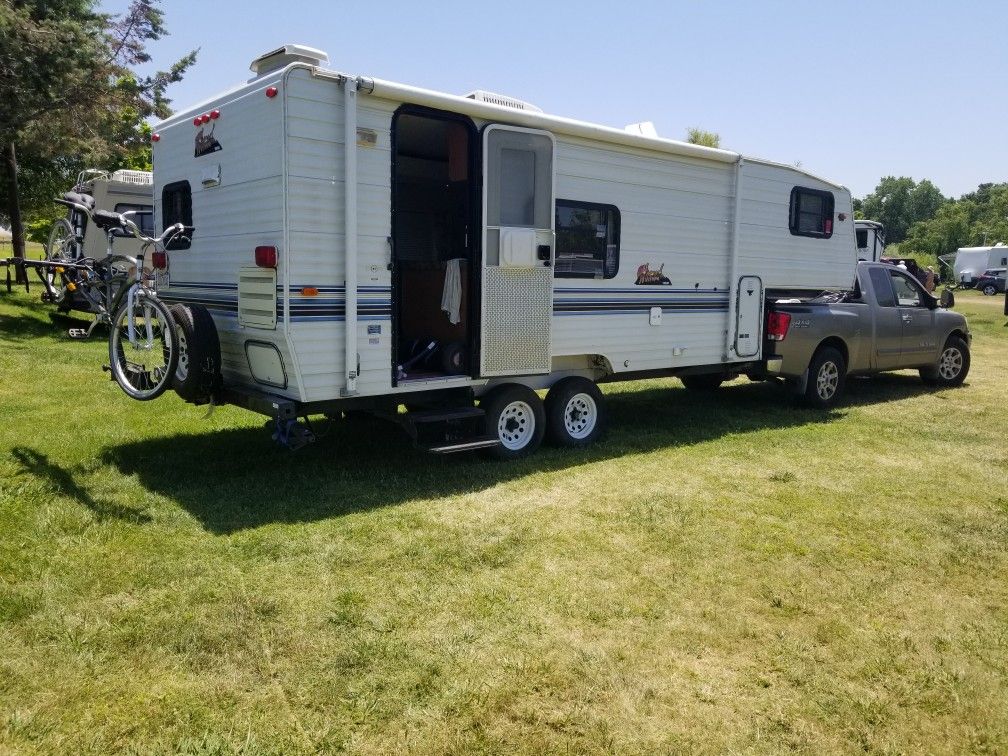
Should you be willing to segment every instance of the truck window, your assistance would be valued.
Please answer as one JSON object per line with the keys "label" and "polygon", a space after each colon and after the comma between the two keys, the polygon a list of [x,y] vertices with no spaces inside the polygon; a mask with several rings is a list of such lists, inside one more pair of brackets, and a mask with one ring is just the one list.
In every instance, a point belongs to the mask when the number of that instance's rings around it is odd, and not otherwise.
{"label": "truck window", "polygon": [[896,302],[891,281],[888,273],[885,269],[872,267],[869,271],[870,278],[878,305],[882,307],[896,307]]}
{"label": "truck window", "polygon": [[922,301],[919,288],[906,276],[896,271],[890,271],[893,286],[899,306],[904,307],[917,307],[921,306]]}
{"label": "truck window", "polygon": [[620,223],[620,215],[616,206],[557,199],[555,212],[556,244],[555,277],[561,277],[607,279],[615,277],[618,267]]}

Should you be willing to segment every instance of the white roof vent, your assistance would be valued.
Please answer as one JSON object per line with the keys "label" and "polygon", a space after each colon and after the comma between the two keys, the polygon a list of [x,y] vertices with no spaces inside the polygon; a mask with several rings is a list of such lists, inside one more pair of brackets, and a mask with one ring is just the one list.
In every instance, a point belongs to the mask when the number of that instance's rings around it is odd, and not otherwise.
{"label": "white roof vent", "polygon": [[296,44],[287,44],[280,48],[266,53],[253,60],[249,69],[258,76],[283,67],[295,62],[300,62],[312,65],[320,65],[328,63],[328,56],[326,52],[318,49]]}
{"label": "white roof vent", "polygon": [[483,90],[475,90],[465,95],[466,98],[473,99],[477,101],[534,113],[543,113],[542,109],[530,103],[511,97]]}

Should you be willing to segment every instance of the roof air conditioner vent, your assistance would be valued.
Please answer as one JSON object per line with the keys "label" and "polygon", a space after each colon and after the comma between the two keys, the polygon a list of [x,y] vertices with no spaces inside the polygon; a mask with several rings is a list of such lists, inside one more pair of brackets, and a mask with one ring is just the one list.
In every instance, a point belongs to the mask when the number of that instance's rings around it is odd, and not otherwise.
{"label": "roof air conditioner vent", "polygon": [[511,97],[483,90],[475,90],[465,95],[465,97],[476,101],[515,109],[533,113],[543,113],[542,109],[530,103]]}
{"label": "roof air conditioner vent", "polygon": [[316,66],[328,63],[328,56],[326,52],[318,49],[296,44],[287,44],[280,48],[266,53],[253,60],[249,69],[257,76],[282,68],[294,62],[301,62]]}

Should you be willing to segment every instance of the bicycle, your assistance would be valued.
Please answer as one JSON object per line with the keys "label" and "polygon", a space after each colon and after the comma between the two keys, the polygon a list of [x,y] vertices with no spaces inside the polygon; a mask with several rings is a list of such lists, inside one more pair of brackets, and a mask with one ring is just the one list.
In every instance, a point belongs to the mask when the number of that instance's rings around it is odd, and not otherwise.
{"label": "bicycle", "polygon": [[[153,246],[163,252],[169,243],[181,234],[191,234],[193,229],[177,222],[157,237],[145,236],[131,218],[135,211],[120,213],[94,209],[86,196],[70,192],[57,201],[85,214],[108,235],[108,252],[101,261],[85,257],[74,260],[14,261],[50,276],[61,276],[64,292],[80,292],[95,309],[95,320],[82,336],[87,337],[100,322],[109,324],[109,370],[119,386],[131,398],[147,401],[160,396],[170,385],[177,366],[180,351],[174,319],[166,306],[149,286],[144,267],[144,259],[147,249]],[[141,250],[136,257],[113,254],[113,242],[118,232],[128,233],[142,242]]]}

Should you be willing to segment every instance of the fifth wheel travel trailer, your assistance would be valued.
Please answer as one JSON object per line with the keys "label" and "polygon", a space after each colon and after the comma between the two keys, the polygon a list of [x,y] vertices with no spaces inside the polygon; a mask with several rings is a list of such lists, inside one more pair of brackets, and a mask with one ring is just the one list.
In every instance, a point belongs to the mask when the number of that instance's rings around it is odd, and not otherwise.
{"label": "fifth wheel travel trailer", "polygon": [[968,247],[959,248],[954,254],[942,255],[940,259],[947,265],[951,265],[954,278],[956,282],[970,287],[976,278],[980,276],[987,270],[1008,267],[1008,246],[1003,243],[999,243],[992,246]]}
{"label": "fifth wheel travel trailer", "polygon": [[484,447],[501,458],[530,453],[544,437],[573,447],[595,440],[605,417],[597,382],[676,374],[690,387],[711,386],[732,375],[764,376],[765,302],[851,288],[857,260],[849,189],[791,165],[545,114],[526,102],[482,91],[458,96],[328,69],[325,52],[288,44],[253,61],[250,81],[157,125],[153,140],[155,215],[159,229],[177,222],[196,228],[191,238],[171,246],[159,275],[158,296],[186,308],[179,321],[188,351],[174,385],[190,402],[231,402],[275,418],[280,441],[301,442],[297,417],[355,410],[380,412],[404,424],[420,447],[443,452]]}

